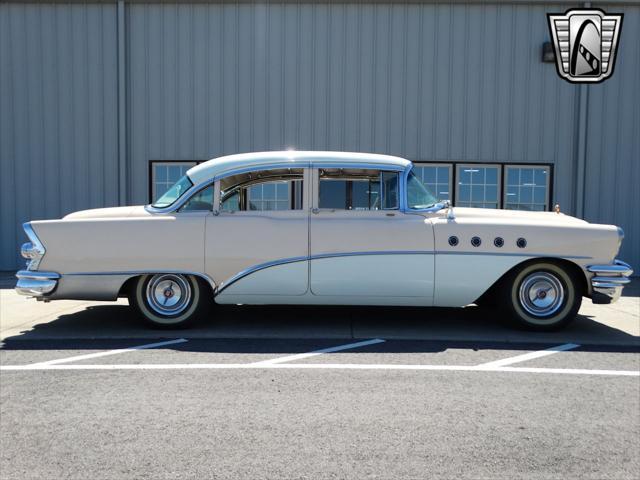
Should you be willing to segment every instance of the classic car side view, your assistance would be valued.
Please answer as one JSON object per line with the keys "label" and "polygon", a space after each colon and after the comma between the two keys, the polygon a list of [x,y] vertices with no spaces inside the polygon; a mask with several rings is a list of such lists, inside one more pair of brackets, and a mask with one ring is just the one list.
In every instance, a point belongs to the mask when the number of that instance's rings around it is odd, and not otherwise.
{"label": "classic car side view", "polygon": [[412,162],[399,157],[357,153],[284,151],[233,155],[217,158],[193,167],[152,205],[78,211],[61,219],[28,222],[23,226],[30,241],[22,246],[22,255],[29,260],[26,269],[17,273],[17,292],[45,301],[61,299],[112,300],[126,296],[142,317],[155,326],[176,328],[209,310],[211,304],[284,304],[395,305],[459,307],[474,303],[499,307],[521,326],[537,330],[560,329],[575,317],[584,295],[596,303],[615,303],[633,270],[616,257],[624,235],[617,226],[594,224],[560,213],[460,208],[438,200],[414,174]]}

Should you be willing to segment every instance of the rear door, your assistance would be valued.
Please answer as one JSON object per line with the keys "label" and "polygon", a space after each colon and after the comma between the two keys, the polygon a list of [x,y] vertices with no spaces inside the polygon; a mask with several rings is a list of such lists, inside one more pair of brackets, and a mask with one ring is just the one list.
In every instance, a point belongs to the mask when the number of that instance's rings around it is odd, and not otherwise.
{"label": "rear door", "polygon": [[[268,170],[251,172],[251,178],[264,180],[253,181],[235,190],[231,187],[220,193],[223,201],[218,210],[207,218],[206,228],[205,267],[207,272],[216,282],[222,293],[220,300],[226,295],[283,296],[302,296],[308,291],[309,211],[307,188],[308,168],[290,169],[288,174],[293,175],[295,180],[285,177],[273,179],[281,173]],[[238,182],[246,182],[246,178],[238,176]]]}

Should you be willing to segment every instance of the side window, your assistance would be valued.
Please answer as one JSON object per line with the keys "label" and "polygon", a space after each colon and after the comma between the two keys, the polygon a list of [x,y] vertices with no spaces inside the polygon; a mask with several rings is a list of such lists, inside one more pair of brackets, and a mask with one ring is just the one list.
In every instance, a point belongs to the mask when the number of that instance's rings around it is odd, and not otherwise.
{"label": "side window", "polygon": [[213,206],[213,184],[201,190],[195,194],[181,207],[180,211],[208,211],[212,210]]}
{"label": "side window", "polygon": [[240,210],[240,190],[235,190],[223,196],[221,202],[221,211],[231,212]]}
{"label": "side window", "polygon": [[319,174],[319,208],[339,210],[368,210],[395,209],[399,208],[399,173],[395,172],[361,169],[320,169]]}
{"label": "side window", "polygon": [[222,212],[247,211],[268,211],[301,210],[303,206],[303,169],[278,169],[244,173],[221,179],[221,208]]}

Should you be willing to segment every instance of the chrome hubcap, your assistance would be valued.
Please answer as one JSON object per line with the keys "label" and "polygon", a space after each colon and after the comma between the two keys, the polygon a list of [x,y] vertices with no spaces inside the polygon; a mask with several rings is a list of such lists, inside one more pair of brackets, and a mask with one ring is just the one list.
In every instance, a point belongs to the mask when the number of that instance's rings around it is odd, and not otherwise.
{"label": "chrome hubcap", "polygon": [[535,272],[524,278],[519,290],[519,297],[521,305],[527,313],[537,317],[549,316],[555,313],[563,304],[565,296],[565,292],[562,284],[557,277],[550,273],[546,272]]}
{"label": "chrome hubcap", "polygon": [[171,274],[161,274],[159,275],[154,275],[148,283],[146,295],[149,306],[157,313],[164,316],[177,315],[186,309],[189,304],[191,297],[191,287],[186,278],[181,275]]}

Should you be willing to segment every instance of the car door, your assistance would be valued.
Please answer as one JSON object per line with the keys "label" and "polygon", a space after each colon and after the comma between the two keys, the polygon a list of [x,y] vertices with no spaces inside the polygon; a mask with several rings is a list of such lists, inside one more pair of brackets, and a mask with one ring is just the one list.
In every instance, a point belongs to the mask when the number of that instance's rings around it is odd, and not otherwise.
{"label": "car door", "polygon": [[312,213],[310,217],[310,289],[313,295],[320,297],[335,297],[335,302],[371,304],[398,303],[430,305],[433,297],[434,275],[434,241],[432,223],[423,216],[401,212],[400,204],[402,172],[390,170],[320,168],[312,169]]}
{"label": "car door", "polygon": [[[242,303],[242,296],[248,296],[251,301],[262,303],[256,296],[300,296],[308,292],[308,242],[309,202],[307,189],[309,172],[307,168],[289,169],[285,172],[267,169],[236,176],[225,185],[224,179],[216,183],[214,212],[207,218],[205,237],[205,269],[218,285],[218,302]],[[233,187],[233,182],[246,186]]]}

